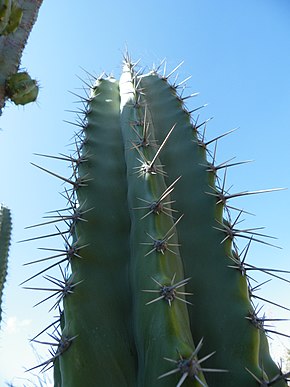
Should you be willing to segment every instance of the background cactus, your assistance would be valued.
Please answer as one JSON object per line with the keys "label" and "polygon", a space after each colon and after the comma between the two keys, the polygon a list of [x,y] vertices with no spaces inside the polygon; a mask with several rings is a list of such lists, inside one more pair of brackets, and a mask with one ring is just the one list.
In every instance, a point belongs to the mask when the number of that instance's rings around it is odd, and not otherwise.
{"label": "background cactus", "polygon": [[2,319],[2,301],[3,291],[7,274],[8,258],[8,254],[11,236],[11,232],[12,226],[10,210],[2,205],[1,204],[0,211],[0,324]]}
{"label": "background cactus", "polygon": [[16,31],[21,21],[23,15],[23,11],[19,6],[17,1],[15,0],[2,0],[0,4],[0,34],[3,35],[7,35]]}
{"label": "background cactus", "polygon": [[[167,81],[174,71],[167,75],[153,71],[142,75],[126,55],[123,73],[119,82],[111,77],[101,77],[95,80],[85,104],[83,120],[76,124],[82,128],[76,135],[76,150],[74,155],[56,157],[72,163],[72,177],[66,178],[41,168],[65,181],[69,186],[65,193],[69,205],[67,214],[61,208],[49,223],[56,221],[57,230],[53,235],[60,234],[67,246],[46,259],[50,264],[28,280],[64,263],[61,281],[47,274],[46,279],[57,286],[53,291],[57,298],[56,306],[63,304],[64,310],[54,325],[52,335],[54,339],[52,357],[40,365],[44,371],[53,363],[56,367],[55,386],[101,385],[144,386],[250,386],[265,385],[286,386],[287,377],[270,358],[266,336],[266,317],[260,317],[254,303],[255,296],[247,274],[248,265],[244,258],[252,241],[267,243],[257,229],[237,229],[242,213],[228,202],[235,197],[259,193],[243,192],[229,195],[216,172],[237,164],[227,163],[216,165],[202,131],[206,123],[198,123],[185,106],[186,97],[177,92],[180,85]],[[246,240],[245,249],[239,249],[236,241],[239,237]],[[57,225],[62,220],[70,227],[63,231]],[[260,269],[271,275],[271,269]]]}
{"label": "background cactus", "polygon": [[17,95],[11,93],[11,83],[13,84],[15,75],[19,70],[22,53],[32,28],[37,18],[38,12],[43,0],[0,0],[0,55],[1,59],[0,64],[0,113],[7,99],[9,98],[17,104],[24,104],[35,100],[38,92],[38,88],[35,82],[33,95],[31,94],[23,99]]}

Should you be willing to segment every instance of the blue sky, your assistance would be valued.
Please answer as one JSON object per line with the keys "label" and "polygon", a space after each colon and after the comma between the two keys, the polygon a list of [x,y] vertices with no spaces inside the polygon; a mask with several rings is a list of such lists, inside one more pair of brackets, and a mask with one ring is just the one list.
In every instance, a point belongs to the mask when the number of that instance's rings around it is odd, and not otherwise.
{"label": "blue sky", "polygon": [[[5,317],[0,336],[0,386],[7,380],[13,380],[15,386],[29,385],[21,379],[23,367],[30,367],[37,363],[36,355],[32,352],[28,340],[52,320],[47,313],[48,305],[32,308],[41,298],[42,294],[21,289],[18,285],[36,269],[31,267],[23,267],[23,263],[45,256],[37,247],[63,247],[61,241],[17,243],[17,241],[37,235],[41,230],[25,230],[26,226],[39,223],[44,212],[64,207],[64,200],[59,194],[63,189],[61,182],[33,167],[29,162],[35,162],[66,176],[69,172],[65,164],[52,160],[38,158],[34,153],[56,154],[69,152],[74,128],[63,120],[75,121],[75,115],[66,110],[75,110],[77,99],[70,91],[83,95],[81,78],[87,78],[82,68],[97,75],[103,71],[120,76],[122,54],[127,46],[134,60],[140,58],[143,66],[149,68],[166,58],[168,71],[184,60],[183,66],[179,69],[180,81],[192,74],[187,84],[189,93],[200,92],[199,96],[189,102],[189,108],[209,103],[201,113],[201,119],[215,117],[208,125],[206,137],[211,138],[237,127],[237,131],[223,139],[218,146],[218,161],[222,162],[235,156],[239,160],[255,160],[255,162],[229,170],[227,181],[233,192],[280,187],[289,188],[284,191],[239,199],[234,203],[256,215],[245,218],[245,227],[265,227],[265,233],[278,237],[277,243],[283,249],[276,249],[257,244],[251,248],[249,262],[266,267],[275,267],[290,270],[290,240],[289,236],[290,194],[289,164],[290,122],[290,6],[288,0],[249,0],[237,1],[181,0],[177,3],[171,0],[147,1],[145,6],[139,6],[136,1],[128,0],[111,4],[85,0],[77,5],[69,1],[45,0],[23,56],[22,65],[39,81],[41,88],[38,102],[21,108],[8,103],[0,120],[0,164],[1,180],[0,201],[11,208],[14,221],[9,271],[4,304]],[[271,280],[258,294],[289,307],[289,284]],[[266,306],[265,311],[272,316],[289,318],[289,312]],[[284,321],[278,328],[290,335],[290,324]],[[290,348],[289,340],[282,341]]]}

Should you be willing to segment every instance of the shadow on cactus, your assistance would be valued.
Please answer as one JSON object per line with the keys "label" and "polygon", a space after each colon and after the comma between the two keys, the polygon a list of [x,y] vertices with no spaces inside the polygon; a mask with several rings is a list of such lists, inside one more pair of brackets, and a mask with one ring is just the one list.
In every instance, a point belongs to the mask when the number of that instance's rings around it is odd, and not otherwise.
{"label": "shadow on cactus", "polygon": [[[33,339],[38,342],[48,342],[40,336],[50,334],[51,341],[50,359],[35,367],[44,371],[54,366],[55,386],[178,386],[252,387],[259,386],[286,387],[288,377],[271,358],[267,340],[267,318],[260,316],[255,302],[256,296],[247,273],[254,268],[245,261],[250,245],[255,242],[268,243],[266,237],[256,229],[239,229],[238,224],[244,212],[232,206],[232,200],[237,197],[272,191],[268,190],[229,194],[225,188],[226,169],[241,163],[226,162],[216,166],[215,153],[210,148],[222,135],[210,141],[204,139],[205,123],[198,123],[195,115],[198,108],[190,112],[184,104],[189,96],[183,96],[185,82],[170,81],[179,66],[168,74],[155,69],[146,74],[126,55],[120,80],[105,75],[91,79],[87,96],[82,99],[84,107],[78,114],[78,121],[73,124],[80,128],[75,137],[76,149],[72,155],[48,156],[71,163],[73,173],[67,179],[38,165],[43,170],[65,182],[67,186],[64,193],[69,207],[52,212],[41,226],[55,224],[56,229],[53,233],[35,238],[60,236],[66,245],[65,249],[49,249],[52,254],[31,264],[48,264],[25,282],[44,274],[49,287],[29,287],[29,289],[53,292],[44,301],[56,297],[52,309],[59,309],[60,317]],[[265,268],[255,268],[281,279],[287,273]],[[58,267],[61,275],[59,279],[48,273]],[[239,238],[247,242],[241,250],[237,242]]]}

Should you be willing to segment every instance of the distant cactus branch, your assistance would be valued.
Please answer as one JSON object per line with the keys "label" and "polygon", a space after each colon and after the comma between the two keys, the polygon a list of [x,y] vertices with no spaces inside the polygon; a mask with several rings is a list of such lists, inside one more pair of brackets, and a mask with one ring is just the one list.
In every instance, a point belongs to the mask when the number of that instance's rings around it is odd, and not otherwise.
{"label": "distant cactus branch", "polygon": [[0,113],[4,106],[6,97],[5,86],[7,79],[18,71],[23,50],[33,26],[37,18],[38,12],[43,0],[18,0],[18,5],[23,11],[22,19],[17,29],[13,32],[6,35],[1,35],[0,38]]}
{"label": "distant cactus branch", "polygon": [[0,208],[0,323],[1,321],[1,317],[2,311],[1,306],[3,290],[6,278],[7,273],[8,257],[8,252],[10,244],[12,224],[11,221],[11,214],[9,209],[1,205]]}

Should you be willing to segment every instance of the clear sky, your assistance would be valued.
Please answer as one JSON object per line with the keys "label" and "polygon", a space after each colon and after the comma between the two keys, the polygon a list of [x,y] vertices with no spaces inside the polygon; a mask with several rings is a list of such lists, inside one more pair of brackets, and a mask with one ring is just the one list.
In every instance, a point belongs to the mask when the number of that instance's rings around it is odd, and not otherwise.
{"label": "clear sky", "polygon": [[[37,157],[34,153],[56,154],[69,152],[74,129],[63,120],[75,121],[75,115],[67,111],[76,109],[78,99],[68,91],[83,95],[81,78],[87,78],[82,68],[97,75],[103,71],[119,76],[123,52],[126,46],[134,59],[141,59],[142,65],[148,68],[166,58],[168,71],[184,60],[183,66],[179,69],[180,81],[192,74],[188,83],[188,93],[197,91],[201,94],[189,103],[189,108],[209,103],[201,113],[201,118],[215,117],[207,127],[207,137],[211,138],[237,127],[237,131],[223,139],[218,146],[218,161],[222,162],[234,157],[238,160],[255,160],[255,162],[230,170],[227,181],[232,192],[280,187],[289,188],[284,191],[239,199],[234,203],[256,215],[246,217],[245,227],[265,227],[265,233],[279,238],[274,242],[283,248],[278,249],[256,244],[251,248],[249,262],[264,267],[290,269],[290,240],[289,236],[290,194],[289,166],[290,162],[290,5],[288,0],[245,0],[241,1],[221,0],[217,1],[203,0],[148,0],[141,5],[131,0],[110,3],[88,0],[77,2],[66,0],[45,0],[23,56],[22,66],[28,69],[31,76],[37,78],[41,86],[38,102],[21,108],[8,103],[0,120],[0,168],[1,178],[0,201],[11,208],[14,221],[8,280],[5,292],[4,321],[0,335],[0,386],[4,385],[4,381],[13,381],[15,387],[33,385],[21,378],[32,377],[22,373],[23,369],[34,366],[38,361],[28,341],[53,320],[46,311],[51,304],[33,308],[43,294],[23,289],[18,285],[36,270],[31,267],[23,267],[23,263],[46,256],[38,247],[63,247],[62,241],[53,240],[44,242],[16,243],[21,240],[37,235],[42,230],[24,229],[30,225],[39,223],[45,212],[63,207],[65,203],[59,193],[63,189],[61,182],[33,167],[30,162],[37,163],[66,176],[70,173],[64,163]],[[289,295],[290,285],[274,280],[262,287],[258,295],[290,307]],[[263,310],[270,316],[290,318],[289,312],[266,305]],[[290,335],[289,322],[280,322],[278,329]],[[279,344],[281,339],[274,336],[274,342]],[[290,348],[289,339],[282,342]],[[268,278],[258,276],[260,282]],[[43,280],[39,279],[38,286],[43,285]],[[37,346],[37,353],[44,351]]]}

